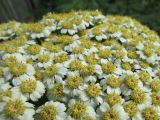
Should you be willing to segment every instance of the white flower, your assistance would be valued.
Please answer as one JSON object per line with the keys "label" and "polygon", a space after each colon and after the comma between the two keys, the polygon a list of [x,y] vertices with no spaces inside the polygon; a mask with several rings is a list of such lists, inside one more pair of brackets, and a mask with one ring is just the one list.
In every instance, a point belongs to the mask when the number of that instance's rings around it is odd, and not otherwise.
{"label": "white flower", "polygon": [[17,95],[17,93],[15,93],[12,98],[8,98],[8,97],[4,99],[4,101],[0,103],[0,119],[3,120],[9,120],[13,119],[22,120],[34,120],[33,116],[35,113],[33,104],[32,104],[28,102],[26,102],[26,98],[25,100],[22,96]]}
{"label": "white flower", "polygon": [[43,105],[38,108],[36,112],[37,114],[37,119],[41,119],[43,120],[48,118],[49,119],[60,120],[64,120],[66,118],[66,114],[65,112],[66,108],[64,104],[59,102],[56,102],[51,101],[47,102]]}
{"label": "white flower", "polygon": [[33,101],[38,101],[38,99],[42,97],[42,96],[45,92],[45,88],[42,82],[35,80],[35,78],[33,77],[29,77],[26,79],[20,79],[20,80],[16,86],[12,88],[12,91],[19,92],[23,95],[28,99],[31,99]]}
{"label": "white flower", "polygon": [[100,114],[101,114],[100,118],[103,119],[103,117],[108,118],[106,119],[111,119],[110,116],[111,118],[110,114],[111,114],[115,115],[111,117],[113,117],[117,119],[117,118],[121,120],[126,120],[130,117],[128,115],[124,110],[123,106],[119,104],[117,104],[110,108],[108,104],[106,103],[102,103],[98,111],[99,113]]}
{"label": "white flower", "polygon": [[102,97],[103,93],[102,93],[100,85],[98,83],[96,84],[92,83],[90,84],[85,84],[80,92],[79,96],[82,101],[86,102],[91,105],[94,106],[101,104],[103,102],[103,98]]}
{"label": "white flower", "polygon": [[69,110],[68,108],[68,113],[69,115],[67,116],[67,120],[83,119],[84,119],[88,117],[92,117],[92,119],[96,119],[96,115],[97,116],[95,111],[93,107],[84,102],[75,100],[76,99],[71,99],[68,104]]}

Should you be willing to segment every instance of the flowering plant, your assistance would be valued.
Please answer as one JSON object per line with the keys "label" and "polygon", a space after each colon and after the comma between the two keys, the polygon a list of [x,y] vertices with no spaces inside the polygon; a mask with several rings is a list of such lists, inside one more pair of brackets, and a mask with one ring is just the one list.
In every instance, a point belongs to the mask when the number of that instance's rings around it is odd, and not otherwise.
{"label": "flowering plant", "polygon": [[132,120],[160,120],[160,39],[156,32],[141,24],[137,21],[129,17],[107,15],[107,16],[102,15],[100,11],[73,11],[68,13],[50,13],[43,17],[43,19],[36,23],[19,23],[14,21],[0,25],[0,120]]}

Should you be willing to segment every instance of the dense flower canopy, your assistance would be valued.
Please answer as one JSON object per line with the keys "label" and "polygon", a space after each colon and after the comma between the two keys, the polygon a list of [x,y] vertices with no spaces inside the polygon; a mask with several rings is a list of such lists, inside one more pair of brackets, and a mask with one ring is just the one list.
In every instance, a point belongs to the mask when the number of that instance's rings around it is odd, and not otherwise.
{"label": "dense flower canopy", "polygon": [[21,23],[12,21],[0,25],[0,120],[132,120],[160,120],[160,39],[156,32],[151,30],[137,21],[129,17],[117,16],[110,15],[104,16],[98,11],[74,11],[67,13],[49,13],[38,22],[32,23]]}

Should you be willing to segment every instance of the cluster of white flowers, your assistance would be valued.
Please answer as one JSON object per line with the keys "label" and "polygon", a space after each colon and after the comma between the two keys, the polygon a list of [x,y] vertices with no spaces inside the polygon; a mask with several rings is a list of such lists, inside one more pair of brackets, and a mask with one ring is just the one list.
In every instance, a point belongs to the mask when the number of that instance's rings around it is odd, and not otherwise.
{"label": "cluster of white flowers", "polygon": [[102,15],[100,11],[81,11],[75,12],[73,11],[69,13],[50,13],[44,16],[42,20],[36,23],[25,23],[11,22],[0,25],[0,120],[160,120],[160,39],[156,32],[141,24],[137,21],[129,17],[107,15],[107,16]]}

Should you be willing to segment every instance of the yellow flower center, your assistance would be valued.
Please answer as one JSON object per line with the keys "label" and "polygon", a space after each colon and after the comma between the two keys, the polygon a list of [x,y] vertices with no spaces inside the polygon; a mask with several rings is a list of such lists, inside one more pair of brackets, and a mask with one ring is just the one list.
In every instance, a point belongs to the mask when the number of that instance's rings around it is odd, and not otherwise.
{"label": "yellow flower center", "polygon": [[34,44],[27,47],[27,52],[30,54],[34,55],[39,53],[41,49],[41,48],[38,44]]}
{"label": "yellow flower center", "polygon": [[111,54],[111,50],[107,49],[102,50],[104,49],[100,49],[98,52],[99,57],[104,58],[108,58]]}
{"label": "yellow flower center", "polygon": [[159,116],[157,110],[152,107],[146,107],[143,111],[142,113],[145,119],[146,120],[158,120],[159,118]]}
{"label": "yellow flower center", "polygon": [[138,56],[136,52],[136,51],[129,50],[127,53],[128,57],[132,59],[136,59]]}
{"label": "yellow flower center", "polygon": [[111,76],[106,79],[106,83],[113,88],[115,88],[120,87],[121,83],[121,81],[119,77],[113,75]]}
{"label": "yellow flower center", "polygon": [[135,102],[131,101],[127,102],[124,106],[124,109],[129,115],[130,116],[132,117],[136,115],[138,111],[138,108]]}
{"label": "yellow flower center", "polygon": [[142,90],[138,88],[137,88],[133,90],[132,95],[131,95],[134,102],[142,104],[140,103],[143,103],[146,99],[146,93]]}
{"label": "yellow flower center", "polygon": [[68,58],[68,57],[67,53],[61,53],[60,55],[54,56],[54,61],[57,63],[61,63],[67,60]]}
{"label": "yellow flower center", "polygon": [[125,78],[125,82],[127,86],[131,89],[133,89],[137,87],[138,85],[138,79],[133,75],[127,75]]}
{"label": "yellow flower center", "polygon": [[82,102],[78,101],[72,105],[70,109],[70,113],[73,118],[78,119],[82,118],[83,117],[85,113],[87,108],[86,104],[85,104]]}
{"label": "yellow flower center", "polygon": [[18,51],[20,49],[16,46],[7,45],[4,47],[4,51],[8,53],[14,53]]}
{"label": "yellow flower center", "polygon": [[46,105],[46,107],[45,105],[39,113],[39,116],[40,120],[55,120],[58,112],[57,111],[56,107],[53,105]]}
{"label": "yellow flower center", "polygon": [[145,61],[140,61],[140,65],[143,69],[144,68],[150,67],[150,64]]}
{"label": "yellow flower center", "polygon": [[53,64],[49,66],[44,70],[45,75],[49,77],[51,77],[57,73],[58,69],[56,65],[54,64]]}
{"label": "yellow flower center", "polygon": [[10,66],[16,63],[17,61],[16,57],[15,56],[12,56],[8,57],[3,60],[3,64],[7,66]]}
{"label": "yellow flower center", "polygon": [[91,55],[86,56],[86,61],[91,64],[98,64],[99,60],[98,62],[98,59],[96,59],[94,54],[89,54]]}
{"label": "yellow flower center", "polygon": [[63,35],[59,37],[58,37],[56,41],[57,43],[61,43],[65,45],[71,44],[73,41],[73,37],[67,35]]}
{"label": "yellow flower center", "polygon": [[19,76],[25,73],[27,69],[27,66],[24,64],[20,62],[18,62],[14,64],[12,63],[14,65],[9,66],[10,71],[13,75],[18,76]]}
{"label": "yellow flower center", "polygon": [[36,79],[37,80],[41,81],[43,78],[42,72],[37,68],[36,67],[34,76]]}
{"label": "yellow flower center", "polygon": [[123,59],[123,58],[125,55],[126,54],[122,51],[118,51],[118,50],[113,53],[113,54],[115,58],[119,59]]}
{"label": "yellow flower center", "polygon": [[54,46],[52,42],[45,42],[41,44],[43,45],[42,46],[46,48],[52,52],[57,52],[63,49],[61,47],[59,44],[55,45]]}
{"label": "yellow flower center", "polygon": [[80,70],[83,66],[82,62],[80,60],[74,59],[76,60],[71,61],[70,65],[70,69],[73,71],[76,70]]}
{"label": "yellow flower center", "polygon": [[126,70],[132,70],[132,65],[128,62],[122,62],[122,68]]}
{"label": "yellow flower center", "polygon": [[148,47],[144,47],[143,51],[146,56],[149,57],[153,54],[153,49],[152,49]]}
{"label": "yellow flower center", "polygon": [[140,80],[144,82],[147,82],[150,78],[151,77],[150,74],[145,71],[140,71],[139,76]]}
{"label": "yellow flower center", "polygon": [[20,87],[21,91],[24,93],[31,93],[36,89],[37,83],[36,85],[36,80],[28,79],[29,80],[25,80],[21,82]]}
{"label": "yellow flower center", "polygon": [[20,100],[16,99],[18,100],[12,101],[13,100],[8,101],[4,107],[4,109],[5,115],[12,118],[15,117],[22,115],[23,115],[23,114],[25,110],[24,103]]}
{"label": "yellow flower center", "polygon": [[38,61],[43,63],[44,62],[48,62],[50,59],[50,55],[48,53],[44,53],[38,56]]}
{"label": "yellow flower center", "polygon": [[106,98],[106,103],[107,101],[109,105],[110,104],[112,106],[116,104],[121,103],[122,99],[121,96],[115,93],[111,93],[107,95]]}
{"label": "yellow flower center", "polygon": [[59,83],[55,84],[53,88],[52,87],[52,92],[53,96],[58,97],[62,97],[64,95],[63,90],[63,85],[61,83],[57,84]]}
{"label": "yellow flower center", "polygon": [[101,90],[100,86],[99,86],[95,84],[91,84],[86,88],[86,92],[89,97],[96,97],[100,95],[101,91]]}
{"label": "yellow flower center", "polygon": [[92,47],[93,47],[93,42],[92,42],[88,40],[81,40],[81,44],[84,48],[88,48],[88,49]]}
{"label": "yellow flower center", "polygon": [[106,62],[108,63],[102,64],[102,69],[104,73],[112,73],[116,68],[117,67],[113,64],[115,63],[110,62]]}
{"label": "yellow flower center", "polygon": [[82,77],[83,76],[89,76],[94,74],[95,69],[93,65],[89,65],[87,66],[83,66],[81,70]]}
{"label": "yellow flower center", "polygon": [[72,52],[76,54],[82,54],[84,50],[84,48],[79,46],[77,46],[73,48]]}
{"label": "yellow flower center", "polygon": [[100,28],[101,27],[97,26],[92,29],[92,34],[96,35],[97,36],[103,34],[103,33]]}
{"label": "yellow flower center", "polygon": [[152,102],[155,106],[156,105],[160,106],[160,94],[155,92],[151,94],[153,95],[151,96],[152,98]]}
{"label": "yellow flower center", "polygon": [[117,111],[112,108],[113,109],[110,109],[103,113],[103,120],[120,120],[120,117]]}
{"label": "yellow flower center", "polygon": [[66,82],[68,87],[71,89],[74,89],[81,85],[82,81],[83,83],[83,78],[78,75],[76,75],[74,76],[68,77]]}
{"label": "yellow flower center", "polygon": [[156,80],[156,79],[152,81],[150,85],[151,89],[156,92],[160,91],[160,80]]}
{"label": "yellow flower center", "polygon": [[68,29],[72,29],[73,27],[73,23],[72,22],[68,20],[63,20],[65,21],[61,22],[61,26],[64,28]]}

